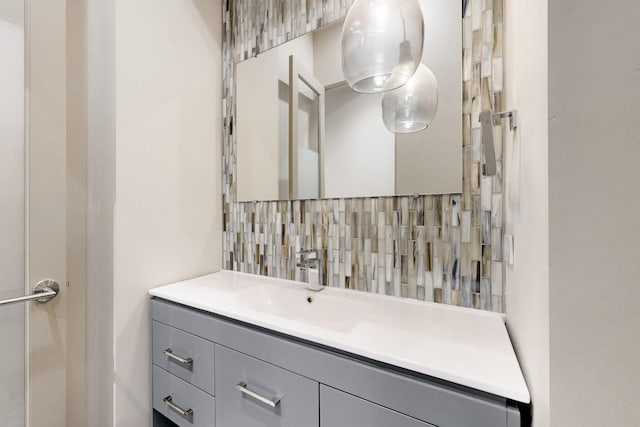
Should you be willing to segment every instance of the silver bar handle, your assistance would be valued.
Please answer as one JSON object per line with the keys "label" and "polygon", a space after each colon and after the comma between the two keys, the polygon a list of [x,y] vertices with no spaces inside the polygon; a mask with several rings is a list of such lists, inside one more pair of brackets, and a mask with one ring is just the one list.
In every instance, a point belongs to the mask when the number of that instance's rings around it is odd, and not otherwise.
{"label": "silver bar handle", "polygon": [[247,388],[247,384],[244,382],[240,382],[234,387],[242,393],[255,399],[275,409],[279,404],[281,400],[281,397],[276,397],[270,398],[266,397]]}
{"label": "silver bar handle", "polygon": [[186,417],[193,415],[194,411],[190,408],[186,410],[175,404],[172,400],[172,396],[170,395],[163,399],[163,402],[167,404],[169,408],[182,415]]}
{"label": "silver bar handle", "polygon": [[0,306],[8,305],[22,302],[26,302],[34,300],[40,303],[45,303],[56,297],[59,292],[59,284],[53,280],[48,279],[38,282],[34,289],[32,294],[3,300],[0,300]]}
{"label": "silver bar handle", "polygon": [[164,354],[171,359],[172,359],[186,366],[191,366],[193,362],[193,358],[184,358],[174,354],[172,350],[169,348],[163,351]]}

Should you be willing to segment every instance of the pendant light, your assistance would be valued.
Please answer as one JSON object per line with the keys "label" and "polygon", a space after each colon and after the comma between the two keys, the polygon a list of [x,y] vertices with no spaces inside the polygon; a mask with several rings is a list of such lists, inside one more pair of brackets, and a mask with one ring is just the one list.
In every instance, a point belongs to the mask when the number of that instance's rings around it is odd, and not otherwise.
{"label": "pendant light", "polygon": [[419,68],[410,80],[403,86],[390,92],[385,92],[382,98],[383,121],[390,131],[396,133],[409,133],[418,132],[427,128],[431,123],[436,115],[438,104],[438,84],[436,78],[429,68],[420,63]]}
{"label": "pendant light", "polygon": [[424,41],[424,19],[418,0],[356,0],[349,11],[344,23],[342,35],[342,65],[345,78],[349,86],[355,91],[365,93],[375,93],[395,89],[405,84],[415,72],[421,60]]}

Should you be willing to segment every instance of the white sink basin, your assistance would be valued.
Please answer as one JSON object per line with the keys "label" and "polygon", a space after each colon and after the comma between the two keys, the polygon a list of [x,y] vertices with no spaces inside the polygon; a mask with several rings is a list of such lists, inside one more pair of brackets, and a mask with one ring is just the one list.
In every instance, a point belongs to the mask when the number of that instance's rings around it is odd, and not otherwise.
{"label": "white sink basin", "polygon": [[236,320],[410,370],[522,402],[528,403],[530,397],[502,317],[498,314],[334,288],[326,288],[319,292],[309,291],[303,283],[227,271],[222,271],[207,276],[153,289],[151,295]]}
{"label": "white sink basin", "polygon": [[240,305],[245,308],[271,315],[282,317],[312,326],[342,331],[350,330],[363,320],[374,307],[375,303],[359,301],[351,295],[340,294],[336,295],[330,288],[319,292],[310,291],[305,288],[296,286],[281,286],[259,285],[239,292],[226,302]]}

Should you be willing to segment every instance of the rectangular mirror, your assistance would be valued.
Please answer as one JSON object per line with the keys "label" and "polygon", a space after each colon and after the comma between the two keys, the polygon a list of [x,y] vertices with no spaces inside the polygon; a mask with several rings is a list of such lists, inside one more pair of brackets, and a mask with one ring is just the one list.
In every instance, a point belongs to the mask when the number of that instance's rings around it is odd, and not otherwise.
{"label": "rectangular mirror", "polygon": [[347,86],[341,68],[341,42],[342,21],[320,28],[236,65],[236,100],[237,181],[238,201],[254,201],[331,198],[368,197],[416,194],[446,194],[462,192],[462,2],[447,0],[420,0],[425,20],[425,43],[422,62],[432,70],[438,80],[439,92],[438,112],[432,124],[424,131],[412,134],[394,134],[387,130],[382,120],[381,94],[358,94]]}

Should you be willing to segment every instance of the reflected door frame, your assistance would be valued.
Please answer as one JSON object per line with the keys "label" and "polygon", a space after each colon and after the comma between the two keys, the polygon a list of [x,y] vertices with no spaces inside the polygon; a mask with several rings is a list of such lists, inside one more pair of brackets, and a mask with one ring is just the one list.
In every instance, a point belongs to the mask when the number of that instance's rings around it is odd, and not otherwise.
{"label": "reflected door frame", "polygon": [[313,91],[318,98],[319,105],[318,130],[318,199],[324,198],[325,191],[324,180],[324,156],[323,152],[324,148],[325,124],[325,88],[293,55],[289,55],[289,103],[289,199],[294,200],[299,198],[299,186],[298,143],[299,137],[298,133],[299,87],[299,82],[302,81],[307,87]]}

